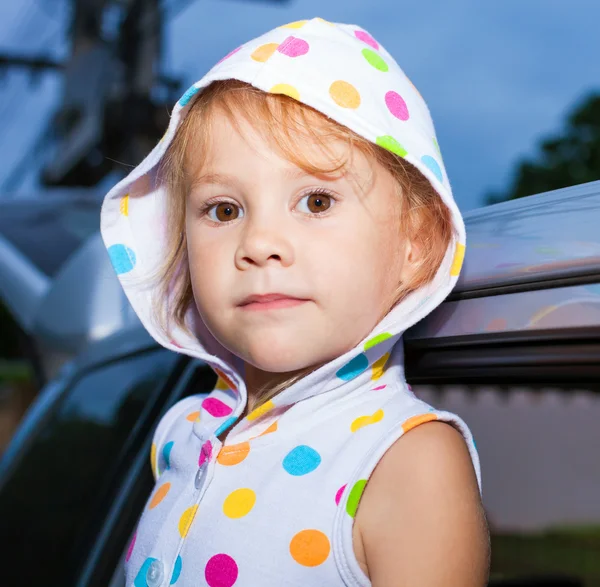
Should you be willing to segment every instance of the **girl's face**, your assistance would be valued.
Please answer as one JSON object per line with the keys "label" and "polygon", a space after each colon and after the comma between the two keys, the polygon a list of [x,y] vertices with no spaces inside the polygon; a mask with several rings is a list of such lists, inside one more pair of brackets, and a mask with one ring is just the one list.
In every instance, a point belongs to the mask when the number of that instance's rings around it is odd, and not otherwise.
{"label": "girl's face", "polygon": [[[210,331],[222,345],[253,367],[271,373],[286,373],[322,364],[350,350],[366,337],[389,309],[399,285],[410,278],[415,253],[399,232],[400,203],[392,175],[355,148],[345,173],[319,177],[309,174],[282,157],[240,116],[240,135],[224,113],[214,115],[211,132],[210,157],[199,172],[191,173],[191,185],[186,204],[186,232],[192,285],[197,308]],[[332,159],[315,145],[300,144],[311,160],[329,167]],[[344,161],[348,147],[340,141],[331,145],[334,155]],[[193,165],[193,151],[187,154]]]}

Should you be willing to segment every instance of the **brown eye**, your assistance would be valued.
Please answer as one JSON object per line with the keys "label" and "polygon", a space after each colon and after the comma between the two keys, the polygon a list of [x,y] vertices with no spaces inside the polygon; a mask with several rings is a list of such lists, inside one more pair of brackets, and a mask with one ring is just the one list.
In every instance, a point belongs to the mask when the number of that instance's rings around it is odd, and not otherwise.
{"label": "brown eye", "polygon": [[304,202],[306,202],[305,206],[307,211],[313,214],[321,213],[327,211],[331,207],[332,203],[332,197],[326,194],[314,193],[302,198],[301,203],[302,207],[304,207]]}
{"label": "brown eye", "polygon": [[208,213],[209,217],[214,221],[219,222],[226,222],[234,220],[240,217],[240,208],[236,205],[228,202],[224,202],[216,205],[211,208]]}

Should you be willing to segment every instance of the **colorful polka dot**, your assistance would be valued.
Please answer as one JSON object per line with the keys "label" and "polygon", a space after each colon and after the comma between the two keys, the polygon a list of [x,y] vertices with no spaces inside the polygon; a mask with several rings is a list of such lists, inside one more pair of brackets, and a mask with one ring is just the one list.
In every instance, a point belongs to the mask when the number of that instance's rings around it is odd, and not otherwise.
{"label": "colorful polka dot", "polygon": [[402,425],[402,428],[405,433],[409,431],[419,425],[428,422],[437,420],[437,415],[430,413],[420,414],[407,419]]}
{"label": "colorful polka dot", "polygon": [[404,158],[407,154],[407,152],[404,148],[396,139],[389,135],[383,135],[376,138],[376,144],[397,155]]}
{"label": "colorful polka dot", "polygon": [[377,391],[385,389],[388,386],[384,384],[384,385],[377,386],[371,389],[374,391]]}
{"label": "colorful polka dot", "polygon": [[211,557],[207,563],[205,569],[205,579],[209,587],[232,587],[237,580],[239,571],[237,564],[231,556],[222,553]]}
{"label": "colorful polka dot", "polygon": [[255,504],[256,500],[256,494],[252,489],[246,488],[241,488],[230,493],[225,500],[223,506],[223,511],[226,516],[233,519],[244,517],[251,511]]}
{"label": "colorful polka dot", "polygon": [[190,101],[198,92],[200,88],[199,88],[195,86],[191,86],[183,95],[179,100],[179,104],[183,107],[187,105]]}
{"label": "colorful polka dot", "polygon": [[185,538],[187,535],[192,524],[194,518],[198,509],[198,505],[194,505],[186,509],[179,519],[178,527],[181,538]]}
{"label": "colorful polka dot", "polygon": [[364,427],[372,424],[380,422],[384,417],[384,412],[381,408],[374,413],[375,414],[359,417],[354,420],[351,425],[351,431],[355,432]]}
{"label": "colorful polka dot", "polygon": [[165,469],[169,469],[170,467],[170,457],[172,449],[174,445],[174,441],[170,441],[164,445],[162,453],[165,463]]}
{"label": "colorful polka dot", "polygon": [[121,199],[119,208],[120,212],[122,215],[127,217],[129,214],[129,194],[125,194]]}
{"label": "colorful polka dot", "polygon": [[277,43],[268,43],[261,46],[254,50],[251,56],[252,59],[259,62],[266,62],[273,54],[276,51],[279,44]]}
{"label": "colorful polka dot", "polygon": [[155,478],[157,478],[159,474],[158,468],[157,457],[157,448],[155,443],[152,443],[151,448],[151,453],[150,457],[151,465],[151,469]]}
{"label": "colorful polka dot", "polygon": [[218,387],[219,383],[219,380],[217,380],[217,389],[230,389],[236,392],[237,387],[234,383],[224,372],[217,368],[214,368],[214,370],[220,379],[225,383],[225,387]]}
{"label": "colorful polka dot", "polygon": [[354,518],[356,514],[360,500],[361,498],[367,483],[367,479],[361,479],[356,482],[353,486],[348,497],[346,505],[346,511],[350,516]]}
{"label": "colorful polka dot", "polygon": [[278,421],[275,421],[263,432],[258,436],[264,436],[271,433],[276,432],[278,429]]}
{"label": "colorful polka dot", "polygon": [[277,84],[270,88],[269,92],[276,94],[281,94],[286,95],[296,100],[300,100],[300,95],[298,90],[294,87],[288,84],[280,83],[282,84]]}
{"label": "colorful polka dot", "polygon": [[211,397],[207,397],[202,401],[202,406],[211,416],[216,417],[224,417],[229,415],[233,412],[232,408],[220,400],[216,398]]}
{"label": "colorful polka dot", "polygon": [[134,587],[147,587],[146,576],[150,567],[154,561],[159,560],[152,557],[150,557],[145,560],[137,574],[134,580]]}
{"label": "colorful polka dot", "polygon": [[186,416],[186,420],[193,422],[199,418],[200,416],[200,411],[195,411],[190,413]]}
{"label": "colorful polka dot", "polygon": [[312,529],[307,529],[299,532],[294,536],[290,543],[290,553],[293,559],[298,563],[304,566],[309,567],[319,566],[327,560],[331,550],[330,541],[324,533],[318,530]]}
{"label": "colorful polka dot", "polygon": [[370,35],[366,32],[361,30],[355,30],[354,33],[357,38],[365,43],[369,45],[374,49],[379,50],[379,45],[375,39]]}
{"label": "colorful polka dot", "polygon": [[210,461],[212,454],[212,443],[207,440],[203,445],[201,449],[198,462],[198,466],[202,466],[205,462]]}
{"label": "colorful polka dot", "polygon": [[454,256],[452,264],[450,271],[450,275],[454,277],[459,275],[464,260],[466,248],[464,244],[457,242]]}
{"label": "colorful polka dot", "polygon": [[366,351],[375,346],[386,340],[390,339],[392,336],[389,332],[385,332],[380,334],[379,334],[365,342],[364,346],[364,350]]}
{"label": "colorful polka dot", "polygon": [[348,381],[353,379],[366,370],[369,366],[369,362],[366,356],[362,353],[355,357],[345,365],[337,371],[336,376],[344,381]]}
{"label": "colorful polka dot", "polygon": [[219,376],[215,385],[215,389],[220,390],[227,390],[230,388],[229,387],[223,378]]}
{"label": "colorful polka dot", "polygon": [[268,401],[263,404],[254,410],[247,416],[247,420],[251,421],[255,420],[259,418],[275,407],[274,401]]}
{"label": "colorful polka dot", "polygon": [[421,161],[425,164],[427,168],[431,170],[439,181],[442,182],[443,180],[443,176],[442,171],[437,161],[432,157],[428,155],[424,155],[426,156],[421,157]]}
{"label": "colorful polka dot", "polygon": [[316,469],[321,463],[321,456],[316,450],[306,445],[299,445],[290,451],[283,460],[283,467],[286,472],[294,476],[302,476],[310,473]]}
{"label": "colorful polka dot", "polygon": [[233,417],[228,418],[225,422],[221,424],[215,432],[215,436],[219,436],[228,429],[237,421],[237,417],[235,416],[231,416]]}
{"label": "colorful polka dot", "polygon": [[397,92],[393,91],[388,91],[385,96],[385,102],[388,109],[391,114],[400,120],[405,121],[409,119],[409,113],[408,108],[404,100]]}
{"label": "colorful polka dot", "polygon": [[166,497],[172,485],[168,482],[160,486],[156,491],[149,505],[149,509],[153,509],[162,502],[162,500]]}
{"label": "colorful polka dot", "polygon": [[136,261],[136,256],[134,251],[130,248],[122,244],[110,245],[107,250],[110,260],[115,271],[119,275],[130,272],[135,267]]}
{"label": "colorful polka dot", "polygon": [[344,108],[356,109],[360,106],[361,100],[358,90],[351,84],[341,80],[339,80],[332,83],[329,89],[330,95],[336,104]]}
{"label": "colorful polka dot", "polygon": [[335,497],[335,501],[336,505],[340,505],[339,504],[345,488],[346,488],[347,484],[345,484],[341,487],[340,487],[336,493]]}
{"label": "colorful polka dot", "polygon": [[433,137],[432,140],[435,148],[439,155],[441,156],[441,153],[439,145],[437,140],[436,137]]}
{"label": "colorful polka dot", "polygon": [[182,568],[182,560],[181,556],[177,556],[174,567],[172,575],[170,582],[170,585],[174,585],[176,583],[180,576]]}
{"label": "colorful polka dot", "polygon": [[217,456],[217,462],[222,465],[229,466],[237,465],[246,459],[250,451],[250,446],[249,442],[244,442],[233,445],[225,446],[222,448]]}
{"label": "colorful polka dot", "polygon": [[131,557],[135,544],[137,535],[137,531],[136,531],[133,536],[129,545],[126,556],[125,561],[126,562],[128,562]]}
{"label": "colorful polka dot", "polygon": [[229,58],[239,51],[242,47],[241,45],[230,52],[217,62],[217,65],[221,63]]}
{"label": "colorful polka dot", "polygon": [[362,54],[368,63],[376,69],[383,72],[387,72],[389,69],[388,65],[384,59],[379,54],[374,51],[366,48],[362,50]]}
{"label": "colorful polka dot", "polygon": [[302,56],[308,53],[309,49],[309,44],[305,40],[292,36],[288,37],[278,46],[277,51],[282,54],[293,58],[297,57]]}
{"label": "colorful polka dot", "polygon": [[390,356],[390,352],[384,354],[381,358],[374,362],[372,366],[372,374],[371,379],[375,381],[382,377],[384,373],[385,366]]}
{"label": "colorful polka dot", "polygon": [[304,26],[307,22],[307,20],[301,20],[297,21],[294,21],[280,27],[281,28],[298,29]]}

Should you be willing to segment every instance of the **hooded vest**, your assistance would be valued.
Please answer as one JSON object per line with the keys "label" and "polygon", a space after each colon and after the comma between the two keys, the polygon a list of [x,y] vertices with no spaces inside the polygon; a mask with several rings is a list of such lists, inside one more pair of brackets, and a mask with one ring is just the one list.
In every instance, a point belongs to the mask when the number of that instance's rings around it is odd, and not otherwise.
{"label": "hooded vest", "polygon": [[[213,392],[189,397],[175,404],[159,422],[152,445],[151,464],[156,481],[126,555],[127,586],[142,587],[204,585],[211,587],[250,587],[370,585],[353,553],[352,529],[360,498],[372,471],[388,448],[411,429],[432,419],[448,422],[462,433],[469,450],[481,492],[479,457],[469,428],[456,414],[437,410],[416,397],[405,381],[402,333],[437,307],[454,287],[465,255],[465,230],[446,175],[429,111],[422,97],[388,52],[363,28],[316,18],[283,25],[233,50],[185,93],[175,106],[166,135],[142,162],[107,194],[102,208],[101,231],[112,264],[131,304],[149,333],[164,347],[205,361],[220,375]],[[193,304],[185,317],[190,333],[171,324],[168,333],[153,316],[158,290],[148,282],[165,256],[167,187],[159,180],[158,165],[195,98],[211,81],[236,78],[266,92],[281,93],[312,107],[369,140],[408,160],[429,180],[452,214],[454,235],[434,280],[403,298],[358,346],[301,379],[241,420],[247,399],[240,360],[224,348],[209,332]],[[217,437],[228,429],[224,444]],[[169,308],[170,299],[157,301]]]}

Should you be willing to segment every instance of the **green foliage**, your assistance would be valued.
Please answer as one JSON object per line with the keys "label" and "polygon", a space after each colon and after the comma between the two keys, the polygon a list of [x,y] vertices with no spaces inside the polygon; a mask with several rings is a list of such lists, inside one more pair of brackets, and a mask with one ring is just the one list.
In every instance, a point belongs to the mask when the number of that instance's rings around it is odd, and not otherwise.
{"label": "green foliage", "polygon": [[600,179],[600,93],[595,93],[590,95],[574,108],[568,117],[563,131],[542,141],[539,147],[539,152],[531,159],[523,159],[517,163],[512,183],[505,193],[489,193],[486,198],[488,204],[492,204]]}

